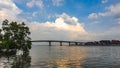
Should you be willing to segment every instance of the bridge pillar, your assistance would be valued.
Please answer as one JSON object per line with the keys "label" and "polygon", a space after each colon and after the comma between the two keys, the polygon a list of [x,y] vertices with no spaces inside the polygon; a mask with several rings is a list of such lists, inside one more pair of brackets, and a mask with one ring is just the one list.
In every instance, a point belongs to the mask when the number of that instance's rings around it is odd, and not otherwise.
{"label": "bridge pillar", "polygon": [[76,43],[75,41],[75,45],[78,45],[77,41]]}
{"label": "bridge pillar", "polygon": [[51,46],[51,41],[49,41],[49,46]]}
{"label": "bridge pillar", "polygon": [[62,46],[62,42],[60,42],[60,46]]}
{"label": "bridge pillar", "polygon": [[69,45],[70,47],[70,43],[69,41]]}

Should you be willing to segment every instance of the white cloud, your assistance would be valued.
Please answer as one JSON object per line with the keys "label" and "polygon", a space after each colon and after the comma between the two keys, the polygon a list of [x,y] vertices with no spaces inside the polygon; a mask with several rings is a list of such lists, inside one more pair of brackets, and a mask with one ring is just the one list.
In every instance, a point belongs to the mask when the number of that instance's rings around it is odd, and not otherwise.
{"label": "white cloud", "polygon": [[[53,22],[48,21],[43,23],[37,22],[27,23],[27,26],[28,24],[31,30],[32,36],[31,34],[32,39],[49,39],[66,40],[95,40],[100,39],[98,40],[103,39],[119,39],[120,37],[120,32],[116,30],[120,29],[120,26],[111,28],[111,29],[105,32],[99,33],[88,33],[85,29],[83,24],[78,21],[78,18],[69,16],[68,14],[64,13],[60,15],[58,15],[58,18]],[[0,0],[0,21],[4,21],[2,20],[7,19],[14,21],[12,20],[18,20],[16,21],[20,20],[20,21],[24,19],[18,19],[18,13],[19,15],[22,11],[22,10],[18,8],[12,0]],[[118,15],[119,17],[120,11],[120,4],[115,4],[117,5],[113,5],[108,8],[109,11],[107,11],[103,13],[97,13],[91,14],[90,18],[98,18],[98,16],[113,16]],[[29,7],[38,6],[37,3],[32,4],[32,3],[30,0],[31,4],[29,4]],[[119,21],[118,24],[120,24],[120,19],[118,16],[117,19]],[[96,21],[92,23],[97,24],[100,23]],[[33,16],[36,16],[36,12],[35,13],[34,11]],[[35,1],[35,2],[37,1],[33,0],[31,1]],[[26,20],[23,21],[27,22]]]}
{"label": "white cloud", "polygon": [[95,13],[91,13],[88,17],[90,19],[97,19],[98,17],[99,16]]}
{"label": "white cloud", "polygon": [[110,13],[116,14],[120,14],[120,3],[119,3],[115,5],[111,5],[108,9],[110,10]]}
{"label": "white cloud", "polygon": [[18,17],[16,16],[22,12],[22,10],[21,10],[14,4],[12,0],[0,0],[0,21],[2,21],[6,19],[13,20],[14,20]]}
{"label": "white cloud", "polygon": [[42,0],[33,0],[29,1],[26,5],[29,7],[33,7],[36,6],[40,8],[43,8],[44,5]]}
{"label": "white cloud", "polygon": [[108,2],[108,0],[103,0],[101,1],[103,4]]}
{"label": "white cloud", "polygon": [[[84,28],[84,26],[80,23],[78,21],[76,17],[71,17],[68,15],[64,13],[58,17],[55,21],[56,22],[49,22],[49,21],[44,23],[34,22],[29,24],[30,30],[31,28],[32,36],[31,34],[33,40],[34,39],[51,39],[66,40],[76,40],[80,39],[84,40],[83,39],[85,40],[87,38],[83,35],[87,34],[87,32]],[[76,24],[70,24],[67,22],[72,22]],[[70,19],[72,20],[69,20]]]}
{"label": "white cloud", "polygon": [[54,6],[61,6],[63,1],[65,0],[52,0]]}
{"label": "white cloud", "polygon": [[63,20],[64,18],[64,22],[68,24],[75,25],[77,24],[78,20],[76,17],[71,17],[65,13],[61,14],[63,15],[57,15],[60,16]]}
{"label": "white cloud", "polygon": [[115,5],[112,5],[108,7],[106,12],[93,13],[89,14],[88,18],[93,18],[91,19],[95,18],[102,17],[110,16],[114,16],[112,17],[119,15],[120,13],[120,3],[119,3]]}
{"label": "white cloud", "polygon": [[[85,30],[84,25],[81,25],[83,24],[77,21],[79,20],[75,17],[72,17],[66,14],[67,13],[62,13],[64,14],[58,15],[59,16],[54,22],[50,22],[48,21],[43,23],[37,22],[28,23],[29,26],[32,34],[31,35],[32,39],[34,40],[43,39],[62,40],[84,40],[88,41],[103,40],[109,40],[116,39],[120,40],[119,37],[120,39],[120,32],[116,30],[120,29],[120,26],[113,27],[108,30],[109,31],[104,31],[104,30],[100,33],[91,33]],[[94,21],[93,24],[97,24],[101,22],[98,21]]]}

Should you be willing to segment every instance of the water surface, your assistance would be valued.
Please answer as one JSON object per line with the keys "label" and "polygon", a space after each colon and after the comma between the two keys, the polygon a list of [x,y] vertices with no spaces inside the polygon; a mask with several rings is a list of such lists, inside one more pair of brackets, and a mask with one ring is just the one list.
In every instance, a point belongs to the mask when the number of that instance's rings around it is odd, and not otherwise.
{"label": "water surface", "polygon": [[120,68],[120,46],[63,46],[65,45],[61,46],[54,46],[38,45],[33,45],[33,46],[30,52],[30,55],[32,59],[31,60],[31,68]]}
{"label": "water surface", "polygon": [[120,46],[69,46],[65,45],[61,46],[56,45],[52,46],[44,45],[32,45],[32,50],[31,48],[30,53],[25,53],[22,55],[15,55],[3,53],[0,53],[0,68],[120,68]]}

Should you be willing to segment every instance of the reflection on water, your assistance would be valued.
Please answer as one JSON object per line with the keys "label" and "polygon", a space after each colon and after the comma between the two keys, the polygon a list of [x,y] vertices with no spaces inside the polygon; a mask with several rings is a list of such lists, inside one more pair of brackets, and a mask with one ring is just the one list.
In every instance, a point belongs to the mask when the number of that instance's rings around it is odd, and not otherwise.
{"label": "reflection on water", "polygon": [[33,47],[30,53],[31,57],[32,57],[31,68],[119,68],[120,66],[120,49],[119,51],[120,47],[118,46],[33,46]]}
{"label": "reflection on water", "polygon": [[37,68],[43,67],[56,68],[69,68],[71,67],[76,68],[80,68],[82,64],[85,57],[84,50],[82,50],[82,49],[78,47],[79,48],[72,46],[74,47],[62,46],[49,46],[51,47],[47,46],[34,46],[32,50],[31,51],[32,63],[32,67]]}
{"label": "reflection on water", "polygon": [[10,53],[5,53],[1,54],[0,52],[0,68],[120,68],[120,46],[39,46],[33,45],[29,56],[29,53],[23,53],[23,55],[13,55]]}
{"label": "reflection on water", "polygon": [[[2,53],[0,54],[0,68],[29,68],[30,67],[30,63],[31,63],[31,57],[29,56],[29,53],[23,53],[23,55],[15,55],[15,54],[11,54],[11,52],[8,53]],[[11,54],[11,55],[10,54]]]}

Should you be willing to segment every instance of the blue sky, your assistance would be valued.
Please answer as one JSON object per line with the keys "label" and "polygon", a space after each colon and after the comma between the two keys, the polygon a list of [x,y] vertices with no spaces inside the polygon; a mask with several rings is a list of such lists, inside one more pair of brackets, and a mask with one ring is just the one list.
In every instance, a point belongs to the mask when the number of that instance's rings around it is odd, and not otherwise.
{"label": "blue sky", "polygon": [[[1,18],[0,19],[1,21],[5,19],[6,18],[12,20],[21,21],[25,21],[31,29],[32,33],[31,37],[34,39],[40,39],[38,38],[45,39],[53,39],[68,40],[66,39],[73,40],[92,40],[111,39],[118,39],[119,41],[120,37],[119,35],[120,33],[116,30],[120,29],[120,0],[3,0],[5,1],[0,0],[0,9],[1,7],[0,14]],[[40,37],[36,37],[39,35],[41,35]],[[77,39],[80,37],[81,37],[81,39]],[[45,36],[43,35],[47,35],[47,37]],[[38,32],[39,30],[39,34]],[[9,6],[11,7],[8,7]],[[9,15],[6,15],[7,14]],[[43,28],[40,28],[41,27]]]}

